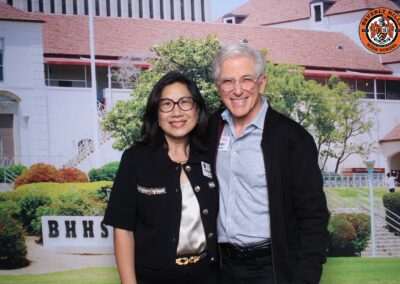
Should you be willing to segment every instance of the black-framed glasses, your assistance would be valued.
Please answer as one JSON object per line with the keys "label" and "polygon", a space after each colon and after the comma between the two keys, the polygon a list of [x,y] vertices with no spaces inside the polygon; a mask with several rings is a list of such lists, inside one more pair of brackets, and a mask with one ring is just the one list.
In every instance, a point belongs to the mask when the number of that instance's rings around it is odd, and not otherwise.
{"label": "black-framed glasses", "polygon": [[219,84],[220,89],[224,92],[229,92],[233,91],[235,87],[237,82],[239,82],[239,84],[242,90],[248,91],[252,90],[255,86],[255,82],[259,79],[251,76],[244,76],[237,80],[233,78],[225,78],[220,81]]}
{"label": "black-framed glasses", "polygon": [[171,112],[176,104],[177,104],[182,111],[187,111],[192,110],[194,105],[194,101],[193,97],[182,97],[176,102],[171,99],[167,98],[165,98],[159,99],[158,106],[160,111],[166,113]]}

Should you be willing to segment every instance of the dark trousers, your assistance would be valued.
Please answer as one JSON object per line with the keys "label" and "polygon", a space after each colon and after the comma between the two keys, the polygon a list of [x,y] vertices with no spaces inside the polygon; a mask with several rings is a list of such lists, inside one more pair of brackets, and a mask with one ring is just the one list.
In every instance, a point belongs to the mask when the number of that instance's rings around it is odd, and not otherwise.
{"label": "dark trousers", "polygon": [[175,270],[161,271],[137,267],[136,270],[138,284],[167,284],[171,283],[176,284],[218,284],[219,271],[218,264],[209,264],[208,260],[204,259],[197,263],[184,266],[176,266]]}
{"label": "dark trousers", "polygon": [[232,259],[221,250],[222,264],[222,269],[220,277],[222,284],[274,284],[274,278],[272,264],[272,259],[271,255],[264,256],[247,259]]}

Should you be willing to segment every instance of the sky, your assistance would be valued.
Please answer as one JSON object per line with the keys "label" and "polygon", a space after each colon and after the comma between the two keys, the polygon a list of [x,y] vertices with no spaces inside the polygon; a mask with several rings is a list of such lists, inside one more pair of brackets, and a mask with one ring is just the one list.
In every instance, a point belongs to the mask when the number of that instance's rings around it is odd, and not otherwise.
{"label": "sky", "polygon": [[211,0],[211,4],[212,18],[214,20],[228,13],[234,9],[242,5],[247,2],[249,1],[247,0]]}

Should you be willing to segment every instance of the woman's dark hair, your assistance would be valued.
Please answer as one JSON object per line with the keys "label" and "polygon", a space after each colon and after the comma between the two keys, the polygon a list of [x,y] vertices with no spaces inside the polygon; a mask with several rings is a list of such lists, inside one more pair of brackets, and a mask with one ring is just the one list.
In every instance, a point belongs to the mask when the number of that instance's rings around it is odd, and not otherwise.
{"label": "woman's dark hair", "polygon": [[159,126],[158,119],[158,106],[162,91],[167,86],[177,82],[186,85],[194,100],[197,109],[198,121],[196,126],[189,134],[189,141],[194,144],[194,146],[204,150],[204,142],[208,119],[205,103],[199,90],[195,82],[185,75],[177,71],[171,71],[162,77],[154,86],[148,99],[143,118],[143,123],[141,131],[142,139],[139,143],[148,144],[155,144],[161,140],[166,143],[162,130]]}

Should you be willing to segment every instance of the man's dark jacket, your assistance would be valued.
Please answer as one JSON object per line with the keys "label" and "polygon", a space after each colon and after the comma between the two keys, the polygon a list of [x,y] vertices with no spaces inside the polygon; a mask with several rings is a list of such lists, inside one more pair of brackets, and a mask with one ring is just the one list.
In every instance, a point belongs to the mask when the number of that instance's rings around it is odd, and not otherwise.
{"label": "man's dark jacket", "polygon": [[[276,283],[319,283],[322,271],[322,264],[326,262],[327,230],[329,215],[323,190],[323,183],[318,163],[317,152],[313,138],[302,126],[274,110],[269,106],[267,111],[261,145],[266,172],[268,190],[272,249],[273,267]],[[213,114],[209,122],[209,135],[211,145],[212,167],[214,172],[219,138],[223,124],[221,117],[222,109]]]}

